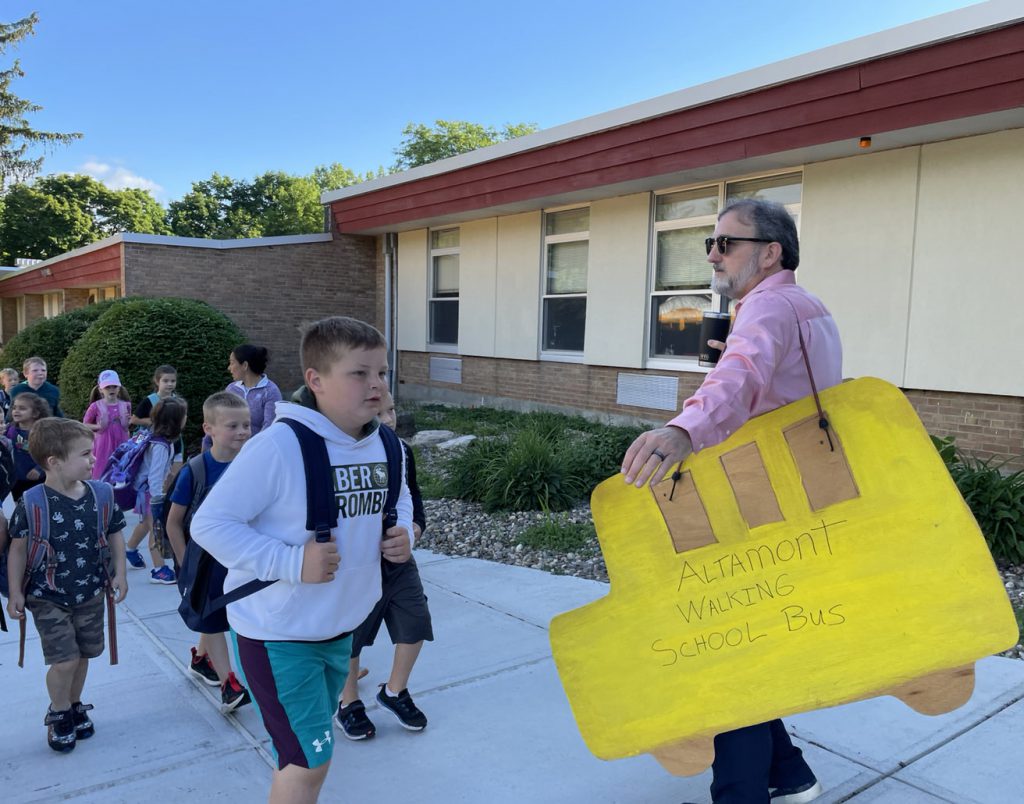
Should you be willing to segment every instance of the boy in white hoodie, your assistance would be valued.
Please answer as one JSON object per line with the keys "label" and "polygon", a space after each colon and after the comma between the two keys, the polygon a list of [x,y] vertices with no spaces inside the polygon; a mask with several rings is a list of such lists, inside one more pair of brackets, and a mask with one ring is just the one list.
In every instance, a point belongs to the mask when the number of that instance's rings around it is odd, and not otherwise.
{"label": "boy in white hoodie", "polygon": [[399,563],[411,558],[412,502],[404,477],[397,506],[398,524],[382,534],[382,515],[387,486],[387,459],[376,421],[388,368],[385,339],[374,327],[351,318],[333,317],[311,323],[303,333],[301,349],[306,404],[278,402],[276,419],[290,418],[305,424],[326,440],[339,519],[330,542],[318,543],[306,528],[306,481],[299,444],[289,426],[269,426],[247,443],[196,513],[191,527],[192,537],[228,569],[225,593],[255,578],[279,581],[229,605],[227,611],[238,664],[269,734],[277,761],[269,802],[315,802],[328,771],[333,747],[332,717],[348,671],[352,631],[365,619],[381,595],[380,557]]}

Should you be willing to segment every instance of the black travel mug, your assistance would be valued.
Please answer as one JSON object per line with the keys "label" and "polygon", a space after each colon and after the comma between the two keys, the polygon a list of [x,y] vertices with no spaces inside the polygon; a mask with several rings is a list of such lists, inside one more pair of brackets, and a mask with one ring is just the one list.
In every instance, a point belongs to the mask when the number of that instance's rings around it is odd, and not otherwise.
{"label": "black travel mug", "polygon": [[699,339],[698,365],[714,368],[723,352],[707,345],[710,339],[725,342],[731,323],[730,313],[722,312],[704,311],[701,323]]}

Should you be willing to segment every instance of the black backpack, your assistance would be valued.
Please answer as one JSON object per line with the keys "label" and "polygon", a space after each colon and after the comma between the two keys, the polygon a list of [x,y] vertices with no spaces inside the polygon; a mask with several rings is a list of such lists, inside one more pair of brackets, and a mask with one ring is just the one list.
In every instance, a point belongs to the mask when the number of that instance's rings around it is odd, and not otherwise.
{"label": "black backpack", "polygon": [[[229,629],[225,607],[272,584],[277,580],[252,580],[225,594],[223,588],[227,570],[196,542],[191,539],[187,545],[183,562],[178,575],[178,583],[182,598],[178,611],[189,630],[204,633],[221,633]],[[329,541],[332,529],[338,524],[338,510],[333,499],[329,457],[324,439],[306,426],[292,419],[280,419],[282,423],[290,427],[299,441],[306,478],[307,502],[306,529],[315,532],[317,542]],[[381,425],[379,431],[385,450],[388,467],[388,486],[384,510],[383,531],[397,524],[397,503],[401,488],[403,451],[401,441],[391,428]]]}

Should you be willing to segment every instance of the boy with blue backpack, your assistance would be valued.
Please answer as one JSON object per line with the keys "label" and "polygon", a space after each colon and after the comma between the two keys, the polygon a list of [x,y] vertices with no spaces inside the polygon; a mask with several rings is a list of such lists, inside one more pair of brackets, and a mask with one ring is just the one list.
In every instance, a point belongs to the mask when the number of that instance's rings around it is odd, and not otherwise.
{"label": "boy with blue backpack", "polygon": [[[386,343],[380,332],[368,324],[347,317],[331,317],[310,324],[303,333],[301,350],[305,387],[303,403],[278,403],[276,423],[251,439],[205,500],[192,522],[192,539],[228,569],[224,587],[226,596],[254,582],[262,588],[227,605],[237,663],[269,734],[277,763],[270,794],[272,801],[315,802],[328,771],[333,747],[332,718],[348,672],[352,631],[365,619],[381,595],[380,558],[402,563],[411,557],[412,504],[404,479],[400,444],[396,436],[376,421],[388,369]],[[324,460],[311,472],[309,455],[307,431],[311,432]],[[316,500],[328,497],[329,506]]]}
{"label": "boy with blue backpack", "polygon": [[[69,419],[47,418],[34,425],[28,444],[33,457],[46,471],[45,483],[27,490],[11,516],[8,564],[9,599],[7,609],[13,619],[22,621],[22,655],[24,647],[26,610],[32,614],[48,669],[46,683],[51,702],[44,722],[48,727],[48,744],[57,752],[73,751],[77,740],[92,737],[95,728],[87,712],[94,707],[81,701],[90,659],[98,657],[104,651],[103,604],[113,625],[113,603],[122,601],[127,593],[125,550],[123,536],[125,521],[108,484],[91,480],[93,434],[86,425]],[[111,628],[111,662],[116,663],[115,635]]]}
{"label": "boy with blue backpack", "polygon": [[[179,569],[184,563],[192,519],[201,504],[249,438],[251,433],[250,412],[245,400],[234,394],[222,391],[209,396],[203,404],[203,431],[211,440],[211,448],[190,459],[179,473],[173,490],[169,496],[166,529]],[[191,648],[190,672],[206,684],[220,687],[223,711],[228,712],[251,702],[249,694],[232,672],[225,633],[227,624],[214,625],[196,624],[199,633],[198,646]],[[183,578],[179,570],[179,590]]]}

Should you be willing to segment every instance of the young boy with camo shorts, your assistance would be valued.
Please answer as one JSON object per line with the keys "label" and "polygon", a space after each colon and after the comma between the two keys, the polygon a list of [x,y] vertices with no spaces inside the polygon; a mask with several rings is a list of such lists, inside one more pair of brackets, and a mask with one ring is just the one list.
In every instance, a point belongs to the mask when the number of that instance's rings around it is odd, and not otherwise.
{"label": "young boy with camo shorts", "polygon": [[[93,431],[79,421],[49,417],[34,424],[29,439],[29,453],[46,474],[43,487],[49,518],[49,541],[57,564],[49,576],[45,560],[31,571],[25,584],[30,531],[25,496],[16,507],[9,527],[11,540],[8,567],[9,592],[8,611],[13,619],[21,620],[29,610],[39,635],[45,664],[50,666],[45,679],[51,702],[44,722],[48,727],[48,743],[55,752],[73,751],[77,740],[92,737],[95,728],[87,712],[94,707],[81,701],[90,659],[100,656],[104,649],[104,588],[107,572],[118,603],[127,593],[124,535],[125,518],[111,498],[111,510],[105,534],[98,534],[97,499],[92,487],[84,481],[91,479]],[[105,566],[103,540],[109,550],[110,566]]]}

